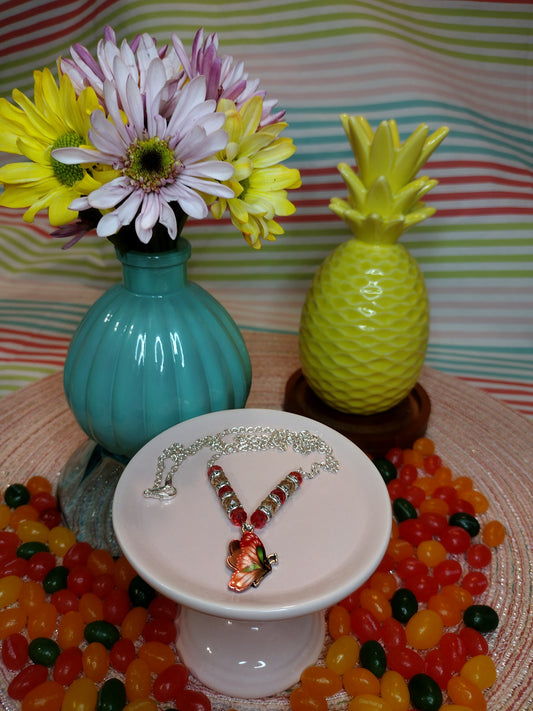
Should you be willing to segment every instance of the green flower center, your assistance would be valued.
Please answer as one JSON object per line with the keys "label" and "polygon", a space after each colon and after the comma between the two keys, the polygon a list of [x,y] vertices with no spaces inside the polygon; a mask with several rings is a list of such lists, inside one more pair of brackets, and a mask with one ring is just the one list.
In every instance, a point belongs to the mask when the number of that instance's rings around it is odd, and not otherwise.
{"label": "green flower center", "polygon": [[128,147],[123,169],[123,174],[129,177],[137,186],[148,192],[157,191],[161,187],[175,179],[180,163],[176,158],[174,152],[168,147],[168,141],[157,136],[146,139],[139,139]]}
{"label": "green flower center", "polygon": [[[83,179],[85,173],[79,164],[70,165],[64,164],[51,156],[51,165],[55,176],[61,184],[71,187],[77,182]],[[74,132],[64,134],[57,139],[52,146],[51,150],[67,147],[77,147],[83,143],[83,138]]]}

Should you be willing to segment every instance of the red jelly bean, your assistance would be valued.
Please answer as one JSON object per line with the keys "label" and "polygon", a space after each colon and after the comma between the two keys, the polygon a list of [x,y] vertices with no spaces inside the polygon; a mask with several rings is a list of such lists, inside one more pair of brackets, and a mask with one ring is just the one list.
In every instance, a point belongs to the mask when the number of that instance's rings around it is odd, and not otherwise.
{"label": "red jelly bean", "polygon": [[430,649],[425,656],[425,673],[434,679],[441,689],[445,689],[452,675],[451,669],[445,656],[440,649]]}
{"label": "red jelly bean", "polygon": [[133,641],[127,638],[120,638],[113,646],[110,651],[110,664],[115,669],[121,673],[125,673],[130,664],[135,658],[136,653]]}
{"label": "red jelly bean", "polygon": [[148,607],[148,613],[153,619],[162,617],[175,620],[178,611],[178,607],[177,603],[162,595],[157,595],[150,603]]}
{"label": "red jelly bean", "polygon": [[15,700],[20,701],[27,695],[29,691],[43,683],[48,677],[48,668],[42,665],[31,664],[22,669],[12,680],[9,685],[7,690],[10,697]]}
{"label": "red jelly bean", "polygon": [[488,580],[484,573],[478,570],[472,571],[466,574],[463,579],[461,585],[466,590],[473,596],[478,595],[485,591],[488,586]]}
{"label": "red jelly bean", "polygon": [[398,620],[393,617],[389,617],[382,622],[381,627],[381,632],[380,637],[382,645],[388,650],[389,650],[406,646],[406,635],[404,626]]}
{"label": "red jelly bean", "polygon": [[76,565],[70,569],[67,578],[67,588],[77,595],[80,596],[91,591],[92,589],[92,585],[93,575],[85,565]]}
{"label": "red jelly bean", "polygon": [[52,593],[50,600],[59,614],[63,615],[69,612],[78,610],[79,601],[77,596],[70,590],[65,588]]}
{"label": "red jelly bean", "polygon": [[463,644],[468,657],[472,657],[480,655],[488,655],[488,642],[483,634],[471,627],[465,627],[460,630],[459,635]]}
{"label": "red jelly bean", "polygon": [[163,671],[158,675],[153,684],[153,694],[156,700],[161,703],[167,703],[175,699],[180,692],[184,689],[187,683],[189,675],[189,670],[184,664],[174,664]]}
{"label": "red jelly bean", "polygon": [[437,564],[433,570],[434,577],[440,585],[446,585],[455,583],[459,581],[463,572],[461,564],[456,559],[447,559]]}
{"label": "red jelly bean", "polygon": [[120,625],[131,607],[131,601],[127,592],[118,588],[114,588],[103,600],[103,615],[105,620],[115,625]]}
{"label": "red jelly bean", "polygon": [[52,508],[56,507],[56,501],[54,496],[49,492],[42,491],[33,495],[30,500],[30,505],[34,508],[39,512],[40,512],[48,508]]}
{"label": "red jelly bean", "polygon": [[478,543],[471,546],[467,552],[467,561],[474,569],[483,568],[489,565],[492,559],[492,553],[489,547],[482,543]]}
{"label": "red jelly bean", "polygon": [[357,637],[360,643],[363,643],[370,640],[378,640],[380,636],[380,628],[377,621],[370,611],[360,608],[356,608],[351,614],[351,626],[353,634]]}
{"label": "red jelly bean", "polygon": [[57,658],[53,670],[53,679],[63,686],[69,686],[80,674],[83,668],[83,664],[82,660],[83,656],[81,649],[78,647],[71,647],[62,651]]}
{"label": "red jelly bean", "polygon": [[471,540],[470,536],[466,530],[458,526],[448,526],[446,530],[440,535],[440,541],[449,553],[458,554],[466,552],[470,546]]}
{"label": "red jelly bean", "polygon": [[46,574],[56,566],[56,558],[51,552],[41,551],[34,554],[29,561],[28,564],[27,574],[30,579],[40,582],[42,582],[46,576]]}
{"label": "red jelly bean", "polygon": [[2,660],[6,668],[12,671],[19,670],[25,665],[28,660],[28,642],[25,636],[20,633],[13,633],[4,639],[2,643],[2,653],[1,651]]}
{"label": "red jelly bean", "polygon": [[211,711],[211,703],[208,697],[203,692],[185,688],[177,697],[176,700],[176,706],[182,711]]}
{"label": "red jelly bean", "polygon": [[147,622],[143,629],[142,633],[145,641],[156,641],[165,644],[171,644],[176,638],[177,630],[174,622],[172,619],[164,618],[156,618]]}
{"label": "red jelly bean", "polygon": [[407,680],[416,674],[424,673],[425,666],[423,658],[414,650],[409,647],[402,647],[390,649],[387,657],[388,665],[390,669],[399,673]]}
{"label": "red jelly bean", "polygon": [[465,647],[461,638],[456,634],[452,632],[448,632],[443,635],[439,644],[439,648],[444,657],[447,661],[452,673],[458,673],[467,659]]}
{"label": "red jelly bean", "polygon": [[71,570],[76,567],[80,566],[84,566],[87,564],[89,557],[93,550],[92,546],[88,542],[78,541],[68,549],[63,558],[63,565]]}

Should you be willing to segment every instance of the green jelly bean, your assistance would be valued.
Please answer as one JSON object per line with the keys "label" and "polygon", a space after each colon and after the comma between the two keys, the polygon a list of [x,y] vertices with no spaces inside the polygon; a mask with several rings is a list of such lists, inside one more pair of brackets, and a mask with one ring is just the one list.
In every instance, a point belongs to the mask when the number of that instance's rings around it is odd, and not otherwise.
{"label": "green jelly bean", "polygon": [[4,495],[5,504],[11,508],[17,508],[22,505],[28,504],[31,498],[29,490],[22,484],[12,484],[6,488]]}
{"label": "green jelly bean", "polygon": [[139,576],[135,576],[131,581],[129,586],[128,593],[133,607],[148,607],[157,594],[155,590]]}
{"label": "green jelly bean", "polygon": [[97,620],[87,624],[84,629],[84,637],[88,643],[98,642],[104,645],[109,651],[113,646],[120,638],[120,632],[113,624],[104,620]]}
{"label": "green jelly bean", "polygon": [[387,665],[387,660],[385,651],[379,642],[372,640],[368,640],[361,645],[359,656],[359,662],[361,666],[373,673],[376,677],[380,678],[385,673]]}
{"label": "green jelly bean", "polygon": [[477,519],[471,514],[464,512],[456,512],[451,515],[449,519],[449,525],[460,527],[467,531],[472,538],[478,534],[480,530],[480,525]]}
{"label": "green jelly bean", "polygon": [[391,599],[392,616],[397,620],[403,624],[407,623],[410,618],[418,611],[418,602],[415,594],[410,590],[406,588],[400,588],[395,591]]}
{"label": "green jelly bean", "polygon": [[441,708],[443,701],[443,697],[442,692],[437,682],[430,676],[424,673],[417,673],[408,682],[408,686],[411,703],[416,711],[437,711]]}
{"label": "green jelly bean", "polygon": [[394,464],[389,460],[384,457],[375,457],[372,461],[380,473],[386,485],[387,484],[394,479],[397,478],[397,470]]}
{"label": "green jelly bean", "polygon": [[69,572],[68,568],[64,566],[56,566],[47,573],[43,581],[43,588],[46,593],[52,594],[67,587],[67,580]]}
{"label": "green jelly bean", "polygon": [[28,654],[31,660],[36,664],[48,667],[53,667],[61,651],[61,649],[58,644],[54,640],[44,637],[37,637],[30,642],[28,648]]}
{"label": "green jelly bean", "polygon": [[410,519],[417,518],[418,515],[416,509],[412,503],[406,499],[399,497],[393,501],[392,507],[394,515],[397,521],[400,522]]}
{"label": "green jelly bean", "polygon": [[21,558],[28,560],[37,552],[48,552],[49,548],[47,544],[43,542],[39,541],[28,541],[23,543],[17,548],[16,555]]}
{"label": "green jelly bean", "polygon": [[463,620],[465,625],[474,629],[481,633],[487,633],[496,629],[499,623],[499,619],[498,615],[494,609],[488,605],[476,604],[470,606],[464,611]]}
{"label": "green jelly bean", "polygon": [[99,691],[97,700],[96,711],[121,711],[127,703],[126,691],[124,683],[119,678],[110,678],[103,684]]}

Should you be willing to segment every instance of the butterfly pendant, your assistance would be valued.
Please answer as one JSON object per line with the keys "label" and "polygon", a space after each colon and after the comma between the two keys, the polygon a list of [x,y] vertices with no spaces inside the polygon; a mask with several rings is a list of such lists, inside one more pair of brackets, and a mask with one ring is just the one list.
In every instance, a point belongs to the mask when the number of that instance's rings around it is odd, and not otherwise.
{"label": "butterfly pendant", "polygon": [[226,564],[235,571],[232,575],[229,585],[230,589],[236,592],[241,592],[251,587],[257,587],[263,579],[272,569],[272,565],[277,564],[277,557],[275,553],[267,556],[260,538],[250,531],[245,531],[240,541],[232,540],[229,545],[229,553]]}

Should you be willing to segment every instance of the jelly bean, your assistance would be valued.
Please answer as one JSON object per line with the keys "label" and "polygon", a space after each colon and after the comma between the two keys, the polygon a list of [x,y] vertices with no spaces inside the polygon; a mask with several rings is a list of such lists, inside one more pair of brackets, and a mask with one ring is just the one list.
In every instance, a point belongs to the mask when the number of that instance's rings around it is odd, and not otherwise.
{"label": "jelly bean", "polygon": [[447,485],[452,483],[453,478],[451,468],[441,465],[435,469],[432,475],[437,488],[438,487]]}
{"label": "jelly bean", "polygon": [[[427,498],[421,503],[419,508],[421,514],[433,514],[441,516],[446,516],[449,512],[449,506],[447,502],[443,499],[441,499],[431,496],[431,498]],[[423,482],[420,482],[416,485],[421,486]]]}
{"label": "jelly bean", "polygon": [[89,643],[94,642],[98,642],[105,646],[109,651],[112,647],[120,637],[120,633],[116,627],[110,623],[104,620],[97,620],[87,624],[84,631],[85,638]]}
{"label": "jelly bean", "polygon": [[96,711],[122,711],[127,701],[124,683],[119,678],[110,678],[103,683],[98,693],[98,697],[96,707]]}
{"label": "jelly bean", "polygon": [[420,711],[439,711],[443,701],[443,697],[442,692],[439,686],[429,675],[422,673],[413,676],[408,682],[408,686],[411,702],[414,708]]}
{"label": "jelly bean", "polygon": [[342,678],[345,691],[351,696],[357,696],[363,694],[367,694],[378,695],[380,688],[380,680],[370,670],[358,666],[346,671]]}
{"label": "jelly bean", "polygon": [[394,594],[391,600],[391,604],[392,616],[401,623],[407,623],[410,618],[418,611],[418,603],[415,594],[410,590],[406,588],[399,588]]}
{"label": "jelly bean", "polygon": [[359,663],[365,668],[372,672],[376,677],[380,678],[385,672],[387,664],[387,660],[385,651],[380,643],[375,640],[369,640],[362,644],[359,653]]}
{"label": "jelly bean", "polygon": [[451,700],[455,704],[462,705],[473,711],[486,711],[487,705],[482,692],[477,685],[462,676],[453,676],[448,683],[447,692]]}
{"label": "jelly bean", "polygon": [[387,452],[385,456],[390,461],[398,468],[402,466],[403,460],[403,452],[402,448],[398,447],[391,447]]}
{"label": "jelly bean", "polygon": [[173,620],[166,618],[157,618],[147,622],[143,628],[142,635],[146,641],[157,641],[166,644],[170,644],[175,641],[177,632],[176,626]]}
{"label": "jelly bean", "polygon": [[471,567],[478,569],[486,567],[491,563],[492,555],[490,548],[482,543],[478,543],[471,546],[467,553],[467,561]]}
{"label": "jelly bean", "polygon": [[20,670],[26,663],[28,659],[28,642],[25,636],[19,633],[15,633],[6,637],[2,643],[1,655],[4,666],[11,671]]}
{"label": "jelly bean", "polygon": [[40,637],[51,637],[55,630],[57,622],[57,611],[53,604],[45,601],[28,613],[27,626],[28,636],[32,639]]}
{"label": "jelly bean", "polygon": [[385,596],[387,600],[391,599],[398,586],[394,573],[381,571],[377,570],[370,578],[370,588],[374,590],[379,590]]}
{"label": "jelly bean", "polygon": [[71,591],[65,588],[55,592],[51,595],[50,600],[59,613],[63,615],[70,611],[78,611],[79,601],[78,596]]}
{"label": "jelly bean", "polygon": [[358,639],[362,643],[370,639],[378,639],[380,633],[379,624],[370,611],[358,607],[353,610],[350,617],[350,621],[352,632]]}
{"label": "jelly bean", "polygon": [[113,572],[116,586],[127,591],[131,582],[136,576],[136,572],[124,556],[123,556],[114,561],[114,568]]}
{"label": "jelly bean", "polygon": [[45,666],[30,664],[22,669],[11,681],[7,689],[8,695],[13,699],[19,701],[25,697],[29,691],[43,683],[48,678],[48,670]]}
{"label": "jelly bean", "polygon": [[428,609],[432,610],[438,614],[446,627],[453,627],[461,622],[462,618],[462,610],[458,601],[450,595],[438,594],[431,597],[427,604]]}
{"label": "jelly bean", "polygon": [[348,711],[392,711],[390,704],[385,700],[376,695],[370,694],[361,694],[361,695],[354,697],[347,706]]}
{"label": "jelly bean", "polygon": [[49,533],[49,543],[50,551],[55,555],[62,558],[67,552],[76,542],[76,538],[74,533],[64,526],[58,525],[51,529]]}
{"label": "jelly bean", "polygon": [[93,577],[91,589],[93,593],[97,595],[102,600],[114,589],[115,583],[113,575],[109,573],[102,573],[104,574],[99,574]]}
{"label": "jelly bean", "polygon": [[360,646],[356,639],[348,634],[340,637],[332,643],[327,651],[326,656],[325,664],[327,668],[333,671],[337,674],[342,675],[356,664],[359,658]]}
{"label": "jelly bean", "polygon": [[454,584],[460,580],[463,572],[462,567],[459,561],[454,559],[446,559],[437,564],[433,570],[433,575],[434,577],[440,585]]}
{"label": "jelly bean", "polygon": [[0,579],[0,608],[5,608],[11,605],[17,601],[24,581],[20,577],[13,575],[9,575]]}
{"label": "jelly bean", "polygon": [[125,616],[121,624],[121,633],[122,637],[130,639],[134,641],[141,636],[144,627],[149,613],[145,607],[132,607]]}
{"label": "jelly bean", "polygon": [[85,560],[79,562],[87,565],[90,571],[95,577],[102,574],[114,574],[115,564],[113,557],[109,551],[101,549],[93,549]]}
{"label": "jelly bean", "polygon": [[413,485],[408,487],[404,494],[404,498],[407,500],[417,508],[422,504],[426,497],[426,492],[420,487],[416,485]]}
{"label": "jelly bean", "polygon": [[478,655],[486,655],[488,652],[488,643],[485,637],[478,631],[470,627],[464,627],[459,631],[459,636],[463,643],[466,651],[467,656],[472,657]]}
{"label": "jelly bean", "polygon": [[482,537],[485,544],[491,547],[497,547],[504,541],[506,534],[506,530],[504,526],[501,522],[494,520],[488,522],[483,526]]}
{"label": "jelly bean", "polygon": [[15,483],[8,486],[5,491],[4,496],[5,503],[8,507],[13,509],[26,504],[30,501],[31,495],[27,487],[22,484]]}
{"label": "jelly bean", "polygon": [[91,592],[82,595],[79,601],[79,610],[85,622],[88,623],[103,619],[103,605],[102,601],[98,596]]}
{"label": "jelly bean", "polygon": [[399,479],[394,479],[387,484],[387,490],[390,498],[392,502],[398,498],[403,498],[408,488],[406,482]]}
{"label": "jelly bean", "polygon": [[121,589],[115,588],[103,600],[103,610],[104,620],[105,620],[115,625],[120,625],[131,607],[131,604],[129,596],[127,592]]}
{"label": "jelly bean", "polygon": [[413,451],[419,452],[425,457],[432,455],[435,451],[435,447],[434,443],[430,438],[424,437],[420,437],[414,441],[412,447]]}
{"label": "jelly bean", "polygon": [[400,469],[398,473],[399,479],[405,483],[410,486],[415,482],[418,477],[418,472],[417,468],[410,464],[403,464]]}
{"label": "jelly bean", "polygon": [[421,469],[423,467],[424,459],[424,454],[417,450],[407,448],[403,450],[403,464],[411,464],[416,467]]}
{"label": "jelly bean", "polygon": [[466,661],[466,650],[462,640],[457,634],[450,632],[446,632],[442,637],[439,644],[439,649],[446,660],[452,673],[458,673]]}
{"label": "jelly bean", "polygon": [[48,508],[56,507],[56,500],[54,496],[49,492],[43,491],[32,494],[29,502],[38,512],[42,512]]}
{"label": "jelly bean", "polygon": [[[211,711],[211,703],[208,697],[202,692],[195,690],[186,688],[176,697],[176,706],[182,711]],[[321,711],[321,709],[317,709],[317,711]]]}
{"label": "jelly bean", "polygon": [[29,504],[24,504],[15,509],[10,516],[9,525],[16,531],[22,522],[28,521],[32,522],[37,521],[39,514],[35,508]]}
{"label": "jelly bean", "polygon": [[50,481],[45,477],[41,475],[32,475],[26,483],[26,487],[30,493],[31,496],[41,492],[51,493],[52,489],[52,485]]}
{"label": "jelly bean", "polygon": [[392,508],[394,515],[396,519],[399,523],[408,519],[412,519],[417,518],[418,514],[413,504],[406,499],[402,497],[397,497],[393,502]]}
{"label": "jelly bean", "polygon": [[24,577],[27,573],[29,563],[25,559],[15,556],[14,558],[4,559],[0,565],[0,579],[4,577],[13,575],[20,578]]}
{"label": "jelly bean", "polygon": [[82,652],[80,648],[76,646],[62,650],[58,656],[53,669],[53,679],[63,686],[69,686],[79,676],[82,671]]}
{"label": "jelly bean", "polygon": [[482,690],[487,689],[493,685],[496,680],[496,669],[493,660],[487,655],[481,654],[472,657],[464,664],[460,671],[460,675],[472,682]]}
{"label": "jelly bean", "polygon": [[143,580],[140,576],[136,575],[131,581],[128,588],[128,593],[130,597],[131,603],[134,606],[140,606],[148,608],[149,605],[156,596],[156,591],[148,583]]}
{"label": "jelly bean", "polygon": [[458,554],[466,552],[471,544],[470,536],[465,529],[458,526],[450,526],[440,535],[440,541],[449,553]]}
{"label": "jelly bean", "polygon": [[11,514],[11,510],[6,504],[2,503],[0,506],[0,531],[8,526]]}
{"label": "jelly bean", "polygon": [[426,527],[423,521],[419,521],[419,518],[411,517],[400,522],[398,528],[399,536],[413,545],[416,546],[422,542],[431,538],[432,536],[430,529]]}
{"label": "jelly bean", "polygon": [[71,570],[79,566],[86,566],[88,562],[89,557],[93,551],[92,547],[88,542],[80,541],[76,541],[66,552],[63,557],[63,565]]}
{"label": "jelly bean", "polygon": [[327,711],[328,705],[324,696],[317,696],[302,687],[296,687],[291,693],[289,697],[290,708],[294,711]]}
{"label": "jelly bean", "polygon": [[303,688],[310,692],[314,695],[327,697],[331,696],[340,691],[343,687],[341,676],[327,667],[319,666],[308,666],[302,673],[300,679]]}
{"label": "jelly bean", "polygon": [[148,607],[148,612],[152,618],[156,619],[161,618],[169,619],[175,621],[178,611],[178,604],[174,601],[162,595],[157,595],[150,603]]}
{"label": "jelly bean", "polygon": [[441,586],[441,594],[453,598],[463,611],[473,603],[473,598],[470,592],[460,585],[451,584]]}
{"label": "jelly bean", "polygon": [[442,636],[444,625],[442,619],[438,613],[430,609],[420,609],[409,620],[406,625],[406,635],[408,644],[416,650],[426,650],[437,645]]}
{"label": "jelly bean", "polygon": [[427,652],[424,660],[425,666],[424,672],[434,679],[441,689],[445,690],[448,682],[452,674],[449,664],[445,656],[440,649],[432,649]]}
{"label": "jelly bean", "polygon": [[433,540],[425,540],[420,542],[417,548],[416,554],[419,559],[431,568],[433,568],[447,559],[447,552],[444,546],[439,541]]}
{"label": "jelly bean", "polygon": [[45,637],[36,637],[29,643],[28,652],[30,658],[35,664],[42,665],[46,667],[52,667],[55,663],[61,651],[59,646],[56,641]]}
{"label": "jelly bean", "polygon": [[0,611],[0,640],[3,640],[11,634],[22,632],[27,620],[27,615],[25,611],[18,607],[11,607]]}
{"label": "jelly bean", "polygon": [[486,633],[495,630],[499,623],[498,615],[494,609],[487,605],[472,605],[466,609],[463,616],[463,620],[466,626],[471,627],[482,633]]}
{"label": "jelly bean", "polygon": [[464,492],[463,497],[466,500],[471,503],[474,508],[475,512],[479,514],[484,513],[488,510],[489,506],[489,502],[485,495],[478,491],[474,489],[473,490]]}
{"label": "jelly bean", "polygon": [[392,609],[391,604],[385,595],[381,591],[370,588],[367,588],[361,591],[360,600],[360,605],[362,609],[365,609],[371,613],[378,623],[383,621],[392,615]]}
{"label": "jelly bean", "polygon": [[57,642],[62,649],[67,649],[70,647],[77,647],[82,643],[84,639],[85,623],[81,612],[77,610],[66,611],[59,621],[57,631]]}
{"label": "jelly bean", "polygon": [[404,679],[399,673],[392,670],[386,670],[382,677],[380,684],[380,696],[388,702],[393,711],[406,711],[409,707],[410,698],[408,685]]}
{"label": "jelly bean", "polygon": [[429,571],[428,566],[417,558],[418,557],[410,556],[398,562],[396,569],[397,574],[404,580],[411,576],[423,575],[427,575]]}
{"label": "jelly bean", "polygon": [[328,618],[328,631],[333,640],[350,633],[351,629],[350,618],[350,614],[346,608],[340,605],[336,605],[329,609]]}
{"label": "jelly bean", "polygon": [[91,591],[92,587],[93,575],[85,565],[78,565],[70,568],[67,578],[67,588],[77,595],[80,596]]}
{"label": "jelly bean", "polygon": [[424,457],[423,467],[425,472],[433,476],[435,475],[438,469],[442,467],[442,461],[439,455],[433,453]]}
{"label": "jelly bean", "polygon": [[31,579],[38,582],[42,582],[50,571],[53,570],[56,565],[56,557],[50,552],[41,551],[34,554],[31,558],[28,563],[27,575]]}
{"label": "jelly bean", "polygon": [[420,514],[419,518],[434,536],[439,536],[446,530],[448,523],[445,515],[440,514],[442,513],[428,511],[428,512]]}
{"label": "jelly bean", "polygon": [[49,530],[53,529],[60,525],[62,519],[61,512],[56,508],[47,508],[39,513],[38,520],[46,525]]}
{"label": "jelly bean", "polygon": [[60,711],[65,696],[65,692],[62,686],[53,680],[46,680],[41,684],[28,692],[21,702],[21,711]]}
{"label": "jelly bean", "polygon": [[44,602],[46,601],[46,594],[41,584],[40,585],[37,581],[29,580],[24,581],[19,594],[18,602],[19,606],[29,614],[33,610]]}
{"label": "jelly bean", "polygon": [[175,663],[168,667],[158,675],[153,684],[153,695],[156,700],[161,703],[167,703],[174,699],[185,687],[188,681],[189,675],[189,670],[184,664]]}
{"label": "jelly bean", "polygon": [[103,644],[99,642],[90,642],[83,651],[82,656],[82,661],[83,673],[89,678],[96,682],[102,681],[107,674],[110,664],[109,652]]}
{"label": "jelly bean", "polygon": [[414,650],[408,647],[394,648],[389,650],[388,659],[388,664],[389,668],[398,672],[407,680],[411,678],[415,674],[424,672],[425,666],[423,658]]}
{"label": "jelly bean", "polygon": [[155,641],[148,641],[141,645],[137,652],[138,657],[146,662],[151,672],[159,674],[174,663],[175,657],[173,650],[168,645]]}
{"label": "jelly bean", "polygon": [[480,531],[480,525],[478,521],[474,516],[464,512],[456,512],[449,516],[449,525],[461,527],[469,534],[471,538],[475,537]]}
{"label": "jelly bean", "polygon": [[388,459],[384,457],[376,457],[371,461],[378,470],[385,484],[389,484],[392,480],[396,479],[398,473],[396,467],[393,462]]}
{"label": "jelly bean", "polygon": [[383,621],[381,625],[380,638],[381,642],[386,649],[391,649],[395,647],[401,647],[406,645],[406,638],[404,626],[399,621],[392,617]]}
{"label": "jelly bean", "polygon": [[46,574],[43,583],[43,587],[46,593],[51,594],[59,590],[67,587],[67,581],[69,570],[64,566],[60,565],[55,567]]}
{"label": "jelly bean", "polygon": [[17,548],[20,544],[20,540],[14,531],[2,531],[0,534],[0,555],[2,558],[7,557],[12,557],[16,552]]}
{"label": "jelly bean", "polygon": [[134,658],[136,653],[134,644],[132,640],[123,637],[114,644],[110,651],[110,663],[116,670],[122,673],[125,673],[129,665]]}
{"label": "jelly bean", "polygon": [[62,706],[62,711],[95,711],[98,698],[98,690],[96,684],[90,678],[82,678],[74,680],[66,691]]}
{"label": "jelly bean", "polygon": [[22,558],[29,561],[37,552],[48,552],[49,549],[46,543],[41,541],[28,541],[22,544],[17,548],[16,555],[20,558]]}
{"label": "jelly bean", "polygon": [[425,575],[421,575],[411,576],[405,579],[405,587],[412,591],[415,595],[418,602],[427,602],[431,596],[437,593],[439,587],[437,582],[432,575]]}
{"label": "jelly bean", "polygon": [[414,546],[409,542],[399,538],[390,541],[387,548],[387,552],[395,562],[399,562],[406,558],[414,556]]}
{"label": "jelly bean", "polygon": [[146,662],[142,659],[136,658],[129,665],[125,675],[125,684],[127,699],[130,701],[148,696],[151,689],[151,672]]}

